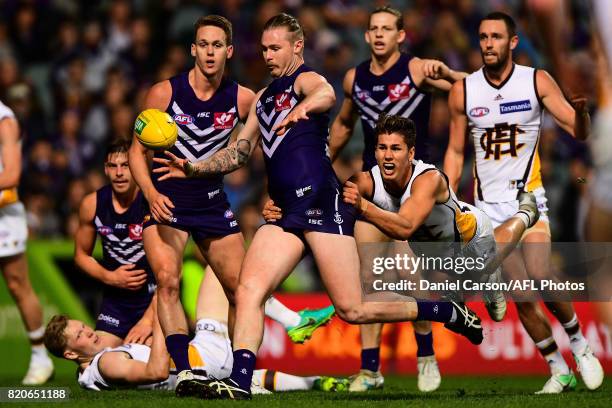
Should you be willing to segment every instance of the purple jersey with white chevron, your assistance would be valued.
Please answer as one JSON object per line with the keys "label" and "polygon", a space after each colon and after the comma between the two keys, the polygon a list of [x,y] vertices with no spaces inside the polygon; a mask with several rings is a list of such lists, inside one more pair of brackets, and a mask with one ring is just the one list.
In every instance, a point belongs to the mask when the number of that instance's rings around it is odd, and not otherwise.
{"label": "purple jersey with white chevron", "polygon": [[367,171],[376,165],[374,128],[379,115],[383,113],[397,115],[413,120],[416,126],[417,138],[416,136],[415,158],[428,162],[430,140],[428,135],[431,100],[430,94],[424,92],[415,85],[409,71],[408,66],[412,56],[402,53],[397,62],[382,75],[375,75],[370,70],[371,60],[367,60],[356,67],[352,93],[352,101],[356,106],[360,116],[364,135],[363,170]]}
{"label": "purple jersey with white chevron", "polygon": [[[178,126],[178,136],[177,141],[170,151],[179,157],[194,162],[207,159],[219,150],[227,146],[232,131],[239,122],[239,116],[237,102],[238,84],[230,80],[223,79],[214,94],[206,101],[199,99],[190,85],[188,78],[189,72],[185,72],[170,79],[172,90],[172,98],[166,110],[174,119]],[[168,196],[175,206],[185,209],[199,209],[203,203],[210,206],[218,202],[223,202],[227,199],[222,191],[223,185],[223,176],[221,175],[206,178],[158,180],[160,176],[153,172],[153,181],[156,188],[159,192]],[[163,152],[155,152],[156,157],[164,157]],[[221,194],[211,194],[217,190],[221,190]],[[155,163],[153,168],[161,166]],[[212,195],[215,199],[211,200]]]}
{"label": "purple jersey with white chevron", "polygon": [[142,239],[143,222],[146,206],[142,193],[138,193],[135,200],[125,212],[119,214],[115,211],[112,201],[112,189],[109,184],[96,191],[96,212],[92,222],[102,242],[103,257],[101,263],[104,268],[112,271],[123,265],[130,264],[136,264],[135,269],[144,269],[147,273],[147,281],[139,291],[128,290],[106,285],[104,289],[105,297],[120,298],[139,298],[152,296],[155,288],[155,281],[154,276],[145,256]]}
{"label": "purple jersey with white chevron", "polygon": [[337,188],[339,184],[327,153],[327,141],[329,133],[329,112],[308,114],[309,119],[299,121],[287,130],[283,136],[279,136],[272,129],[275,125],[283,121],[290,112],[304,97],[296,95],[293,83],[301,73],[313,70],[302,64],[292,75],[279,77],[273,80],[257,101],[256,112],[262,137],[262,148],[264,153],[268,177],[269,195],[281,207],[292,203],[310,193]]}

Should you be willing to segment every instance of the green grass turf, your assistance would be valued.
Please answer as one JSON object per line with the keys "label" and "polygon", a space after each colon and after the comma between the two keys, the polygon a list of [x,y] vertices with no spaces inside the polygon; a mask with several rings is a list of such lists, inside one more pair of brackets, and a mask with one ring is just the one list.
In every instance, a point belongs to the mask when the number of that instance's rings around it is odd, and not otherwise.
{"label": "green grass turf", "polygon": [[[269,396],[255,396],[252,401],[203,401],[196,399],[177,399],[171,391],[136,391],[130,390],[97,392],[81,390],[73,379],[65,377],[54,380],[46,386],[55,387],[70,387],[71,397],[69,402],[61,403],[61,407],[82,407],[91,408],[98,407],[129,408],[146,406],[150,408],[159,407],[196,407],[239,406],[275,408],[280,407],[300,408],[343,407],[464,407],[547,407],[612,407],[612,380],[606,380],[600,390],[593,392],[588,391],[580,381],[576,390],[565,394],[542,396],[532,394],[542,386],[546,378],[540,377],[443,377],[441,388],[436,392],[429,394],[419,393],[416,388],[416,377],[387,376],[384,390],[356,394],[342,393],[304,392],[279,393]],[[25,406],[29,407],[58,405],[51,403],[13,403],[6,407]],[[0,386],[6,387],[16,384],[17,378],[0,378]]]}

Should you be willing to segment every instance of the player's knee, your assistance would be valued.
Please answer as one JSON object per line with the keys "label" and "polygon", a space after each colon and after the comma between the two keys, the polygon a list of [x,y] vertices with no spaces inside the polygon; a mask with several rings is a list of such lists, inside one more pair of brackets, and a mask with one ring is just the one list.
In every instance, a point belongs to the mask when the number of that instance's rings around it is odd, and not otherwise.
{"label": "player's knee", "polygon": [[240,282],[235,292],[235,296],[234,296],[236,304],[248,305],[251,306],[259,303],[263,305],[265,302],[265,291],[258,285],[253,282]]}
{"label": "player's knee", "polygon": [[336,304],[335,307],[337,315],[343,320],[351,324],[358,324],[363,322],[364,315],[362,310],[358,305],[342,304]]}
{"label": "player's knee", "polygon": [[6,283],[9,290],[12,295],[16,297],[20,297],[25,296],[26,292],[30,291],[30,286],[27,277],[19,274],[7,274],[6,277]]}

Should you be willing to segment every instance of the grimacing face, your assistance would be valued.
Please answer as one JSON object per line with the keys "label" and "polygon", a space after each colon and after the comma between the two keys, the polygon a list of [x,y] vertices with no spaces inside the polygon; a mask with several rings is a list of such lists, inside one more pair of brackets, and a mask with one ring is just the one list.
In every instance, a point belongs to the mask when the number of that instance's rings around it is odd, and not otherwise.
{"label": "grimacing face", "polygon": [[231,58],[233,54],[233,46],[227,44],[227,40],[225,32],[221,28],[214,26],[203,26],[198,29],[195,42],[191,46],[191,54],[195,59],[196,66],[205,76],[210,77],[217,75],[220,71],[222,73],[225,67],[226,60]]}
{"label": "grimacing face", "polygon": [[64,331],[67,342],[66,349],[64,352],[64,357],[68,359],[74,360],[80,357],[92,357],[106,347],[100,340],[100,338],[91,327],[87,326],[82,321],[70,319]]}
{"label": "grimacing face", "polygon": [[365,41],[369,44],[372,54],[380,57],[389,56],[395,52],[399,52],[400,45],[405,39],[405,30],[398,30],[396,23],[397,19],[394,15],[387,12],[380,12],[374,14],[370,17],[368,29],[365,34]]}
{"label": "grimacing face", "polygon": [[117,194],[122,194],[135,187],[135,181],[133,180],[129,166],[128,157],[128,153],[113,153],[108,156],[105,165],[105,175],[109,178],[113,191]]}
{"label": "grimacing face", "polygon": [[402,135],[396,133],[384,134],[379,134],[375,151],[375,155],[383,180],[390,183],[397,184],[397,188],[401,188],[405,182],[411,166],[415,151],[414,147],[409,149]]}
{"label": "grimacing face", "polygon": [[262,50],[263,57],[272,77],[277,78],[287,73],[291,66],[295,58],[299,58],[303,50],[303,39],[293,39],[293,34],[290,33],[286,27],[276,27],[263,31],[261,40]]}
{"label": "grimacing face", "polygon": [[510,37],[504,20],[483,20],[480,25],[479,32],[480,47],[483,63],[486,67],[494,70],[498,70],[505,66],[510,58],[511,51],[515,48],[518,43],[518,36]]}

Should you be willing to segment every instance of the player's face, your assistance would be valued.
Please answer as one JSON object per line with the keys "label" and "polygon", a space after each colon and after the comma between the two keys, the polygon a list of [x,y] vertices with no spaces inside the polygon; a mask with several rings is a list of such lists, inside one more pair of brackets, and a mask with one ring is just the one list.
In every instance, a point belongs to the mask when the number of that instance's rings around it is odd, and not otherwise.
{"label": "player's face", "polygon": [[281,76],[288,72],[292,65],[295,59],[300,57],[303,49],[303,40],[299,39],[293,41],[292,34],[288,32],[287,27],[278,27],[267,30],[263,32],[261,41],[263,57],[272,77],[276,78]]}
{"label": "player's face", "polygon": [[500,20],[483,20],[479,29],[480,48],[484,65],[488,68],[495,70],[499,70],[509,63],[511,58],[511,51],[515,48],[518,43],[518,38],[516,35],[510,38],[506,25],[504,21]]}
{"label": "player's face", "polygon": [[199,28],[196,34],[196,41],[191,46],[191,54],[195,59],[196,67],[206,76],[214,76],[224,71],[226,60],[232,57],[233,51],[233,46],[227,44],[227,39],[225,33],[221,28],[214,26],[204,26]]}
{"label": "player's face", "polygon": [[376,56],[381,57],[388,56],[395,52],[399,52],[399,46],[405,39],[405,31],[397,29],[397,18],[392,14],[385,12],[381,12],[371,15],[369,22],[369,27],[365,34],[365,40],[370,45],[371,53]]}
{"label": "player's face", "polygon": [[85,356],[90,357],[96,354],[106,346],[100,340],[100,338],[91,327],[78,320],[69,320],[64,332],[67,342],[67,347],[64,356],[70,359],[75,359],[81,356]]}
{"label": "player's face", "polygon": [[378,136],[378,141],[376,146],[375,155],[382,177],[384,181],[397,184],[401,188],[405,184],[414,154],[414,147],[409,149],[402,135],[395,133],[389,134],[382,134]]}
{"label": "player's face", "polygon": [[134,187],[134,182],[130,171],[127,153],[115,153],[110,155],[105,163],[105,175],[109,178],[113,191],[118,194],[125,193]]}

